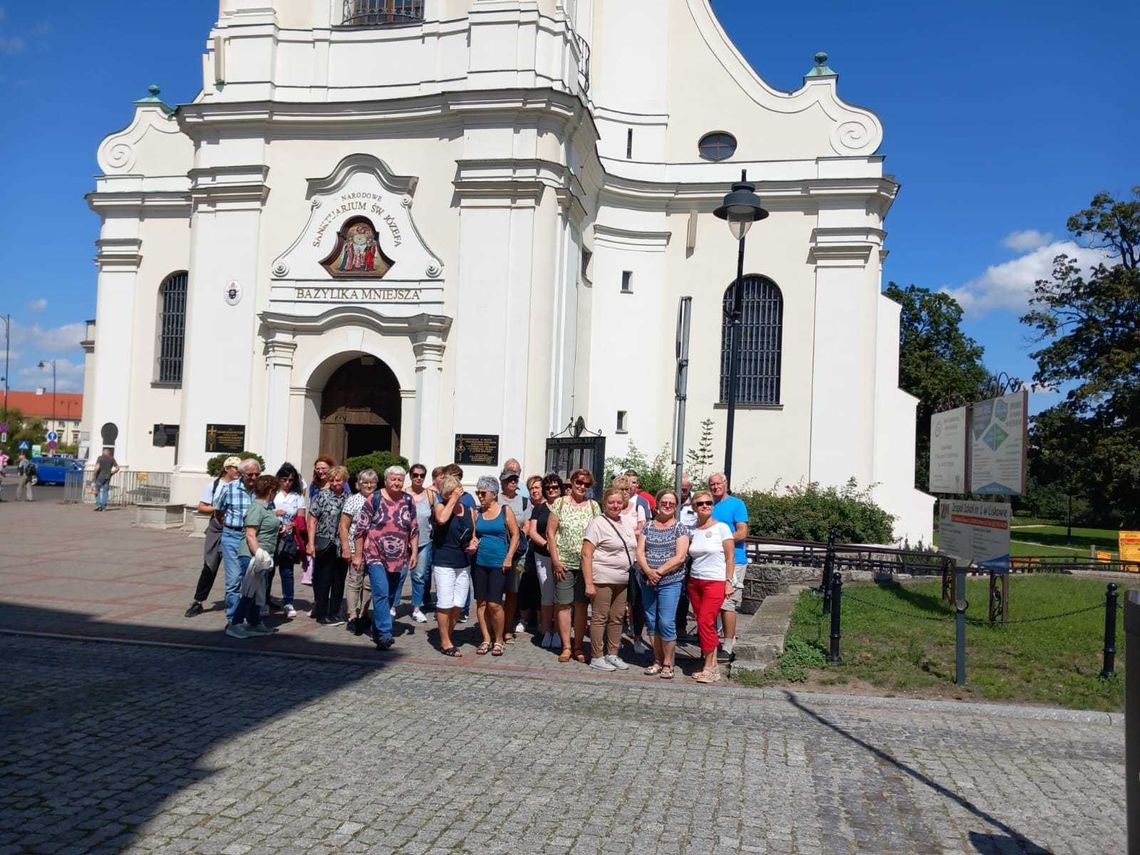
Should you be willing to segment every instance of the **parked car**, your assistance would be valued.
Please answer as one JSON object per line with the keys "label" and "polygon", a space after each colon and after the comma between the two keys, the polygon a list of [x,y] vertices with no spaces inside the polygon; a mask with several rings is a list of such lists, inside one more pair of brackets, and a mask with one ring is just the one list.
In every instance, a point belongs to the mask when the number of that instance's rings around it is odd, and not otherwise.
{"label": "parked car", "polygon": [[42,484],[65,484],[67,472],[82,472],[84,468],[83,462],[75,459],[57,456],[31,458],[35,465],[37,481]]}

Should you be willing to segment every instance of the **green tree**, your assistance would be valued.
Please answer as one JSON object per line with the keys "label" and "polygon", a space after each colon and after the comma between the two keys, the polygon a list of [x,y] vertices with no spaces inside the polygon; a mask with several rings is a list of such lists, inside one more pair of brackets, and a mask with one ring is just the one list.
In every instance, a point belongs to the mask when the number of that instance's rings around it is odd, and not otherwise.
{"label": "green tree", "polygon": [[40,444],[46,454],[46,429],[43,419],[36,417],[26,417],[21,410],[14,408],[9,408],[6,418],[9,425],[7,448],[13,460],[19,452],[20,443],[26,441],[30,448],[26,453],[30,458],[32,445]]}
{"label": "green tree", "polygon": [[1064,253],[1055,259],[1052,276],[1035,284],[1030,310],[1020,320],[1035,329],[1041,348],[1032,354],[1038,366],[1034,379],[1041,384],[1068,388],[1064,402],[1036,416],[1031,439],[1031,472],[1037,484],[1079,491],[1088,502],[1092,516],[1102,523],[1140,524],[1140,271],[1137,266],[1140,243],[1140,186],[1132,188],[1132,200],[1119,201],[1107,193],[1096,193],[1089,206],[1070,217],[1066,226],[1078,244],[1103,250],[1106,259],[1089,270]]}
{"label": "green tree", "polygon": [[919,399],[917,408],[915,485],[924,491],[928,485],[930,432],[930,419],[933,414],[949,407],[964,405],[980,398],[990,376],[982,363],[983,347],[961,330],[962,308],[951,295],[933,292],[913,284],[903,288],[890,281],[883,294],[901,306],[900,337],[899,386]]}

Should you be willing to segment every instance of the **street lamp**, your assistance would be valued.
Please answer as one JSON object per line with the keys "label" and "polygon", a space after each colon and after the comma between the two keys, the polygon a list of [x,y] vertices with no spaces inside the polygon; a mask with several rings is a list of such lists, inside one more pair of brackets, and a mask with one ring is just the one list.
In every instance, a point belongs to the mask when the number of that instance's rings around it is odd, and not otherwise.
{"label": "street lamp", "polygon": [[747,182],[747,170],[742,170],[741,181],[733,185],[731,192],[724,197],[722,205],[713,212],[715,216],[727,222],[733,237],[738,240],[738,255],[737,278],[734,284],[732,306],[730,314],[730,363],[727,410],[726,444],[724,470],[726,480],[731,487],[732,457],[740,350],[742,346],[743,284],[745,248],[745,238],[752,224],[767,217],[770,213],[762,207],[760,198],[755,194],[755,186]]}
{"label": "street lamp", "polygon": [[46,369],[50,364],[53,379],[52,386],[52,430],[57,430],[58,426],[56,416],[56,360],[48,360],[46,361],[40,361],[37,366],[41,369]]}
{"label": "street lamp", "polygon": [[3,318],[5,325],[5,363],[3,381],[3,421],[7,423],[9,380],[8,382],[9,368],[10,334],[10,315],[5,314]]}

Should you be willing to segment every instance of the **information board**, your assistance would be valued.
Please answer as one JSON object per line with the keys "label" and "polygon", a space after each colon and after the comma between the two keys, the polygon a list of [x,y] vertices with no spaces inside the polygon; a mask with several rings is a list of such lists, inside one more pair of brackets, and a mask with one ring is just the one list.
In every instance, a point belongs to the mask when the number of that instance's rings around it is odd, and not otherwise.
{"label": "information board", "polygon": [[1120,560],[1125,561],[1140,562],[1140,531],[1125,531],[1121,530],[1118,535],[1118,548]]}
{"label": "information board", "polygon": [[1010,531],[1011,507],[1010,503],[973,500],[939,500],[939,549],[962,562],[1000,573],[1008,573],[1010,564]]}
{"label": "information board", "polygon": [[947,411],[933,414],[931,418],[929,478],[929,492],[959,494],[968,492],[966,464],[967,407],[960,407]]}
{"label": "information board", "polygon": [[498,466],[499,456],[499,435],[465,434],[455,434],[455,442],[454,459],[459,465]]}
{"label": "information board", "polygon": [[207,424],[205,450],[209,453],[218,454],[222,453],[235,454],[245,450],[245,425],[217,424]]}
{"label": "information board", "polygon": [[1021,495],[1025,492],[1027,409],[1028,392],[1023,391],[977,403],[972,406],[970,421],[970,472],[969,489],[973,494],[990,495]]}

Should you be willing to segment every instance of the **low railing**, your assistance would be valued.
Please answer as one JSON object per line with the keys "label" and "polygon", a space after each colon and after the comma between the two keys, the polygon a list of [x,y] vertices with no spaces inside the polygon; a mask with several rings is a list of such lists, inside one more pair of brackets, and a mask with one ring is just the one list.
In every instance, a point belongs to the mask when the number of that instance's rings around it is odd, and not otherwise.
{"label": "low railing", "polygon": [[344,0],[342,22],[344,26],[369,27],[395,26],[422,23],[424,19],[424,0]]}
{"label": "low railing", "polygon": [[[834,570],[858,570],[882,573],[903,573],[913,575],[942,575],[950,572],[955,563],[953,557],[943,553],[900,549],[886,546],[836,543],[834,549]],[[827,544],[823,542],[801,541],[750,537],[744,542],[750,563],[771,563],[802,567],[823,567],[827,552]]]}
{"label": "low railing", "polygon": [[[112,477],[108,497],[108,505],[123,506],[146,504],[166,504],[170,503],[171,487],[171,474],[166,472],[130,471],[119,471]],[[94,485],[89,472],[78,471],[65,473],[64,502],[81,503],[94,500]]]}
{"label": "low railing", "polygon": [[1116,559],[1105,559],[1075,556],[1021,556],[1010,558],[1011,572],[1035,573],[1059,573],[1075,571],[1100,571],[1140,573],[1140,562]]}

